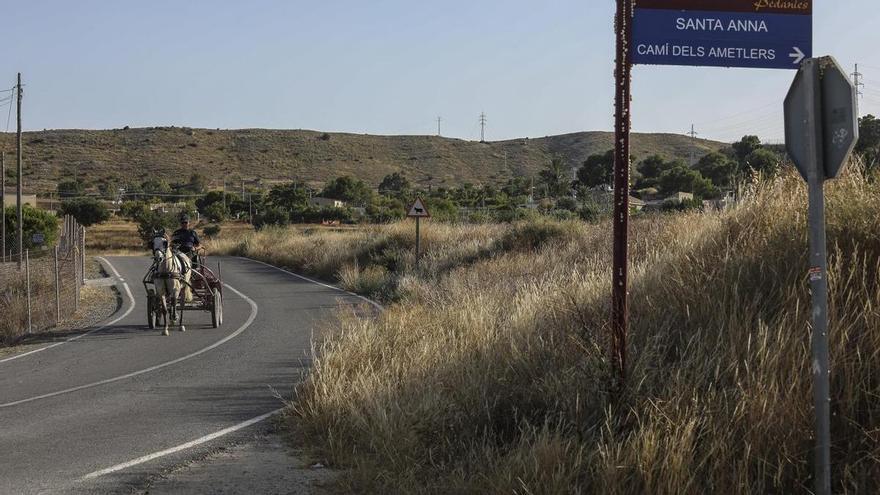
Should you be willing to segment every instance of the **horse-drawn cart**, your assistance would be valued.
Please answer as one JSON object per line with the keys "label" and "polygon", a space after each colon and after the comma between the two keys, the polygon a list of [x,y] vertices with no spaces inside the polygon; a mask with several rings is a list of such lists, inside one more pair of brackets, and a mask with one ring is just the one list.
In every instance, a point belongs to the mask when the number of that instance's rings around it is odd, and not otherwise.
{"label": "horse-drawn cart", "polygon": [[[188,276],[166,274],[177,279],[180,283],[181,293],[175,297],[177,307],[169,308],[173,320],[179,318],[182,326],[182,315],[184,310],[199,310],[211,312],[212,328],[218,328],[223,323],[223,287],[220,270],[220,265],[218,261],[216,273],[206,266],[206,257],[204,253],[200,258],[199,262],[190,268]],[[168,316],[162,309],[162,302],[157,292],[154,280],[164,275],[157,272],[157,263],[153,263],[143,280],[147,296],[147,312],[148,328],[153,329],[162,324],[168,324],[160,320]],[[192,294],[191,302],[186,302],[182,294],[185,288],[189,288]]]}

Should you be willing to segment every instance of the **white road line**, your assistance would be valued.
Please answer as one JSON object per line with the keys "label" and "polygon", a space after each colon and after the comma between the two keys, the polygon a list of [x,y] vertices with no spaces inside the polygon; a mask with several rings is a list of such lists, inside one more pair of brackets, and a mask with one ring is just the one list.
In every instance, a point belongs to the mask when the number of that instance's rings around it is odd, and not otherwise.
{"label": "white road line", "polygon": [[84,481],[122,470],[171,454],[202,444],[236,431],[260,422],[272,416],[281,412],[284,408],[280,408],[275,410],[210,434],[191,441],[171,448],[150,454],[100,470],[84,475],[79,481]]}
{"label": "white road line", "polygon": [[244,324],[231,334],[213,344],[199,350],[176,359],[133,372],[115,377],[50,393],[6,403],[0,404],[0,409],[57,396],[122,380],[157,370],[195,357],[211,350],[227,342],[240,334],[248,328],[253,322],[257,316],[258,308],[257,304],[250,298],[227,284],[223,284],[227,289],[231,290],[245,300],[251,307],[250,315]]}
{"label": "white road line", "polygon": [[104,329],[118,322],[128,316],[134,309],[136,305],[134,298],[128,285],[120,275],[116,269],[109,261],[102,257],[95,257],[106,263],[117,278],[121,282],[126,295],[128,296],[129,306],[123,314],[101,326],[68,339],[27,352],[15,355],[4,359],[0,359],[0,363],[11,361],[18,359],[37,353],[77,340],[88,335]]}
{"label": "white road line", "polygon": [[324,283],[284,269],[256,259],[242,256],[237,256],[237,258],[250,261],[264,265],[288,274],[306,281],[350,295],[361,299],[372,305],[382,312],[385,309],[382,305],[366,297],[340,288],[329,284]]}

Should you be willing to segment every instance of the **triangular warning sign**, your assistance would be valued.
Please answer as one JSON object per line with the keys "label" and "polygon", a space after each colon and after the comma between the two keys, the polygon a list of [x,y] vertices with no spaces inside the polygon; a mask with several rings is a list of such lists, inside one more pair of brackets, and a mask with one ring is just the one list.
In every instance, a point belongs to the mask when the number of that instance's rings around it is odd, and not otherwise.
{"label": "triangular warning sign", "polygon": [[421,199],[417,198],[414,203],[409,210],[407,217],[419,217],[426,218],[431,216]]}

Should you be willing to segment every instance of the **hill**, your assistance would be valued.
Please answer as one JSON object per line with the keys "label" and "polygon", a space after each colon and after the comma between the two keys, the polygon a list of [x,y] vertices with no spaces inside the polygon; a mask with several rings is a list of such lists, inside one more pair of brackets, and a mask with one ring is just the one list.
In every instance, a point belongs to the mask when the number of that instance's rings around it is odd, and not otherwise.
{"label": "hill", "polygon": [[[104,130],[51,130],[24,133],[25,189],[43,192],[52,191],[62,178],[84,177],[91,186],[110,180],[119,183],[157,177],[173,182],[185,181],[193,172],[205,175],[215,187],[225,178],[232,184],[257,178],[267,181],[298,179],[317,184],[344,174],[355,176],[376,186],[386,174],[399,171],[418,184],[440,186],[464,183],[501,183],[511,177],[534,175],[555,156],[562,156],[574,169],[590,154],[604,152],[612,147],[613,134],[608,132],[584,132],[538,138],[525,138],[485,143],[435,136],[383,136],[296,130],[243,129],[239,130],[216,130],[173,127]],[[722,147],[722,143],[671,134],[633,134],[632,151],[637,158],[656,153],[668,157],[688,158],[693,151],[698,156]],[[14,152],[14,134],[0,135],[0,149]]]}

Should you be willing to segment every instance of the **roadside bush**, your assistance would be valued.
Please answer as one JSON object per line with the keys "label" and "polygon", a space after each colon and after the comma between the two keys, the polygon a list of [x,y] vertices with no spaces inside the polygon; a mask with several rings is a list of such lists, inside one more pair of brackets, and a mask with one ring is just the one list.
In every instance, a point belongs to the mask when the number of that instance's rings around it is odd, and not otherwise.
{"label": "roadside bush", "polygon": [[204,215],[212,222],[220,222],[224,221],[228,217],[229,211],[227,207],[221,202],[213,202],[206,206],[203,211]]}
{"label": "roadside bush", "polygon": [[203,228],[203,232],[206,237],[210,239],[218,237],[221,231],[221,226],[214,224],[216,225],[209,225]]}
{"label": "roadside bush", "polygon": [[253,224],[257,231],[269,226],[283,226],[290,223],[290,218],[287,212],[279,208],[267,208],[255,216]]}
{"label": "roadside bush", "polygon": [[666,212],[681,212],[693,210],[702,210],[703,206],[702,200],[695,198],[693,199],[688,199],[676,202],[670,201],[664,202],[661,206],[661,211]]}
{"label": "roadside bush", "polygon": [[565,209],[557,209],[551,211],[550,214],[554,219],[561,221],[572,220],[578,218],[578,216],[575,212]]}
{"label": "roadside bush", "polygon": [[576,212],[578,209],[578,202],[574,198],[568,197],[564,197],[557,200],[556,205],[556,210],[567,210],[571,212]]}

